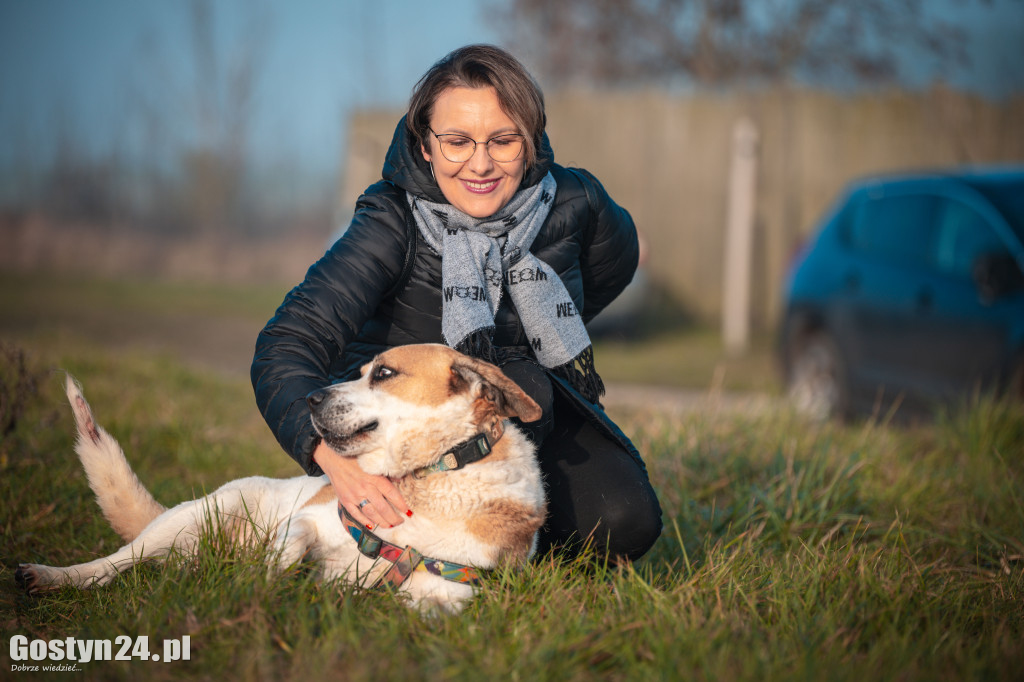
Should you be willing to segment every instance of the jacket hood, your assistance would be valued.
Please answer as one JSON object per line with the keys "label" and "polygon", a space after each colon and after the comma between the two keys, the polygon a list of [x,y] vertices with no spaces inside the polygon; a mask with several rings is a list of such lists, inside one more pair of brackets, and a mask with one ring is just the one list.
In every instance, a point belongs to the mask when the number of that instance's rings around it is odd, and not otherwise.
{"label": "jacket hood", "polygon": [[[414,195],[435,203],[448,203],[434,179],[429,165],[424,158],[415,140],[406,127],[406,117],[403,115],[396,128],[381,171],[383,179]],[[554,157],[547,134],[544,133],[537,154],[537,161],[526,171],[519,189],[535,185],[549,172],[554,161]]]}

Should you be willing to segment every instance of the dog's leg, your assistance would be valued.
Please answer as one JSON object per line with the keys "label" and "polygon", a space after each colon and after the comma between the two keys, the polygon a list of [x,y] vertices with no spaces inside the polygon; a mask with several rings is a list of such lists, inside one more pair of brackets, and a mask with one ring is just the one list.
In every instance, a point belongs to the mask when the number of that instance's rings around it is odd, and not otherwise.
{"label": "dog's leg", "polygon": [[187,551],[194,543],[197,506],[203,502],[198,500],[174,507],[160,516],[135,539],[107,557],[68,567],[53,567],[35,564],[21,564],[15,575],[17,583],[30,592],[35,592],[56,588],[65,584],[84,589],[108,583],[115,575],[146,559],[162,558],[175,546]]}
{"label": "dog's leg", "polygon": [[424,574],[416,574],[410,578],[405,587],[415,608],[425,615],[458,614],[464,609],[474,594],[474,588],[467,584],[452,582],[436,576]]}
{"label": "dog's leg", "polygon": [[121,448],[115,439],[97,424],[77,382],[68,374],[66,381],[66,392],[74,414],[78,436],[76,450],[85,470],[90,486],[94,492],[101,510],[115,531],[126,541],[132,541],[151,522],[165,511],[138,479],[128,463]]}
{"label": "dog's leg", "polygon": [[319,565],[321,579],[328,582],[340,579],[352,583],[368,587],[390,566],[385,560],[376,561],[362,555],[359,551],[356,543],[339,523],[336,502],[307,508],[288,522],[294,530],[296,518],[300,519],[307,534],[302,537],[302,542],[308,543],[303,550],[307,559]]}
{"label": "dog's leg", "polygon": [[295,515],[279,526],[274,536],[272,562],[269,570],[270,574],[275,575],[283,572],[291,566],[303,560],[309,551],[317,543],[317,534],[316,525],[309,519],[302,515]]}
{"label": "dog's leg", "polygon": [[319,562],[321,569],[320,578],[325,582],[330,582],[338,580],[367,589],[371,587],[392,565],[381,559],[375,560],[358,554],[357,549],[353,555],[342,557],[336,553],[323,558]]}
{"label": "dog's leg", "polygon": [[259,511],[261,497],[258,490],[251,491],[243,498],[239,483],[245,483],[247,479],[227,485],[204,498],[182,503],[165,511],[144,529],[134,540],[107,557],[68,567],[55,567],[33,564],[21,564],[15,575],[16,582],[30,593],[56,588],[65,584],[84,589],[105,584],[119,573],[142,561],[163,559],[173,549],[189,554],[193,553],[199,537],[204,531],[214,529],[216,524],[227,530],[232,540],[258,539],[268,524]]}

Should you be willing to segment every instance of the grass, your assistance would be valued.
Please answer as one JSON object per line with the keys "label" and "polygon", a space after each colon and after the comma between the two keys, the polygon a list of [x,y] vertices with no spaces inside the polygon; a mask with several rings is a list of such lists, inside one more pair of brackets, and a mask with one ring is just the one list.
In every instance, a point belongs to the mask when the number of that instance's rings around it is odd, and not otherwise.
{"label": "grass", "polygon": [[[141,281],[122,282],[0,273],[0,337],[30,345],[45,343],[66,348],[84,343],[100,348],[143,348],[200,363],[206,368],[227,368],[236,373],[247,371],[254,338],[283,298],[288,286],[269,284],[259,286],[219,285]],[[672,387],[777,392],[778,377],[768,338],[756,339],[750,354],[733,358],[723,352],[718,333],[705,328],[690,326],[672,320],[681,313],[665,307],[661,322],[644,321],[642,342],[605,337],[594,341],[601,374],[609,382],[645,383]]]}
{"label": "grass", "polygon": [[719,332],[703,327],[674,326],[655,331],[639,340],[598,339],[595,343],[595,352],[602,377],[608,381],[710,390],[751,391],[774,394],[779,392],[779,376],[769,339],[763,336],[755,338],[748,353],[734,356],[724,352]]}
{"label": "grass", "polygon": [[[291,475],[296,472],[256,413],[247,379],[182,361],[175,351],[109,349],[97,340],[68,346],[71,329],[55,336],[25,331],[16,340],[29,350],[18,411],[3,400],[17,376],[17,352],[3,353],[0,368],[0,404],[13,423],[0,438],[2,565],[0,569],[0,637],[111,639],[147,635],[153,652],[163,640],[191,636],[190,662],[93,662],[77,666],[86,679],[433,679],[984,680],[1020,679],[1024,652],[1024,410],[982,400],[940,416],[933,425],[899,429],[880,422],[811,425],[782,410],[667,416],[652,409],[614,415],[644,453],[664,510],[665,532],[648,556],[627,570],[547,556],[521,572],[496,577],[460,618],[422,619],[390,596],[319,583],[303,568],[274,581],[266,577],[260,548],[230,550],[209,540],[196,556],[136,568],[102,589],[29,597],[16,590],[11,577],[18,561],[72,564],[110,553],[119,543],[100,516],[72,450],[72,422],[54,366],[70,370],[81,380],[99,421],[120,439],[140,477],[163,503],[172,503],[246,474]],[[3,671],[13,664],[4,645]]]}

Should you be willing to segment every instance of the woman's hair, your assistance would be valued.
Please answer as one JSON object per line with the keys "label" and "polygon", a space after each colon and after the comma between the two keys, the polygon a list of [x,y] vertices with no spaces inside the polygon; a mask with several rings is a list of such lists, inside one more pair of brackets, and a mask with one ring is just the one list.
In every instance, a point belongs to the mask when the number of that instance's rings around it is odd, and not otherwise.
{"label": "woman's hair", "polygon": [[516,125],[525,138],[526,168],[535,162],[546,124],[543,94],[537,83],[520,62],[507,52],[494,46],[479,44],[467,46],[454,50],[432,66],[415,85],[406,119],[406,125],[418,144],[428,148],[429,123],[434,104],[443,91],[453,87],[477,88],[490,86],[495,89],[502,110]]}

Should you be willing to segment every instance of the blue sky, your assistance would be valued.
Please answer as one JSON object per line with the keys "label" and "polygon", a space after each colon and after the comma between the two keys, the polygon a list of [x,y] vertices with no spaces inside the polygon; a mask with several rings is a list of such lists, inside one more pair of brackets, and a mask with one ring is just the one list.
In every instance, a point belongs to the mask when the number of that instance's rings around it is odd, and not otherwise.
{"label": "blue sky", "polygon": [[[338,161],[344,115],[353,107],[402,105],[425,68],[452,49],[471,42],[497,42],[497,36],[480,15],[481,3],[471,0],[430,3],[414,0],[365,2],[300,0],[276,3],[245,0],[217,0],[215,20],[225,63],[244,46],[250,7],[258,6],[265,21],[264,40],[258,55],[261,67],[252,110],[253,138],[263,154],[299,159],[303,164],[327,169]],[[173,0],[0,0],[0,127],[28,139],[32,147],[49,147],[53,125],[61,120],[76,133],[84,132],[89,146],[102,151],[134,125],[140,90],[157,98],[169,117],[195,114],[175,109],[189,98],[192,75],[188,2]],[[13,141],[5,135],[0,162],[13,153]]]}
{"label": "blue sky", "polygon": [[[434,61],[456,46],[474,42],[501,42],[501,37],[485,18],[486,5],[479,0],[451,0],[431,3],[420,0],[287,0],[217,0],[215,22],[225,64],[241,50],[253,5],[261,8],[265,29],[258,53],[260,70],[251,115],[253,145],[264,158],[277,158],[316,171],[333,171],[339,159],[345,116],[354,107],[403,105],[418,76]],[[95,151],[143,145],[138,120],[142,101],[151,101],[166,121],[197,114],[183,109],[194,86],[190,63],[188,3],[183,0],[0,0],[0,129],[7,131],[0,139],[0,165],[21,153],[51,153],[56,130],[64,129]],[[1024,0],[995,0],[988,12],[965,11],[963,0],[928,0],[930,11],[952,11],[969,32],[973,69],[946,77],[953,85],[991,96],[1005,95],[1008,85],[1024,88]]]}

